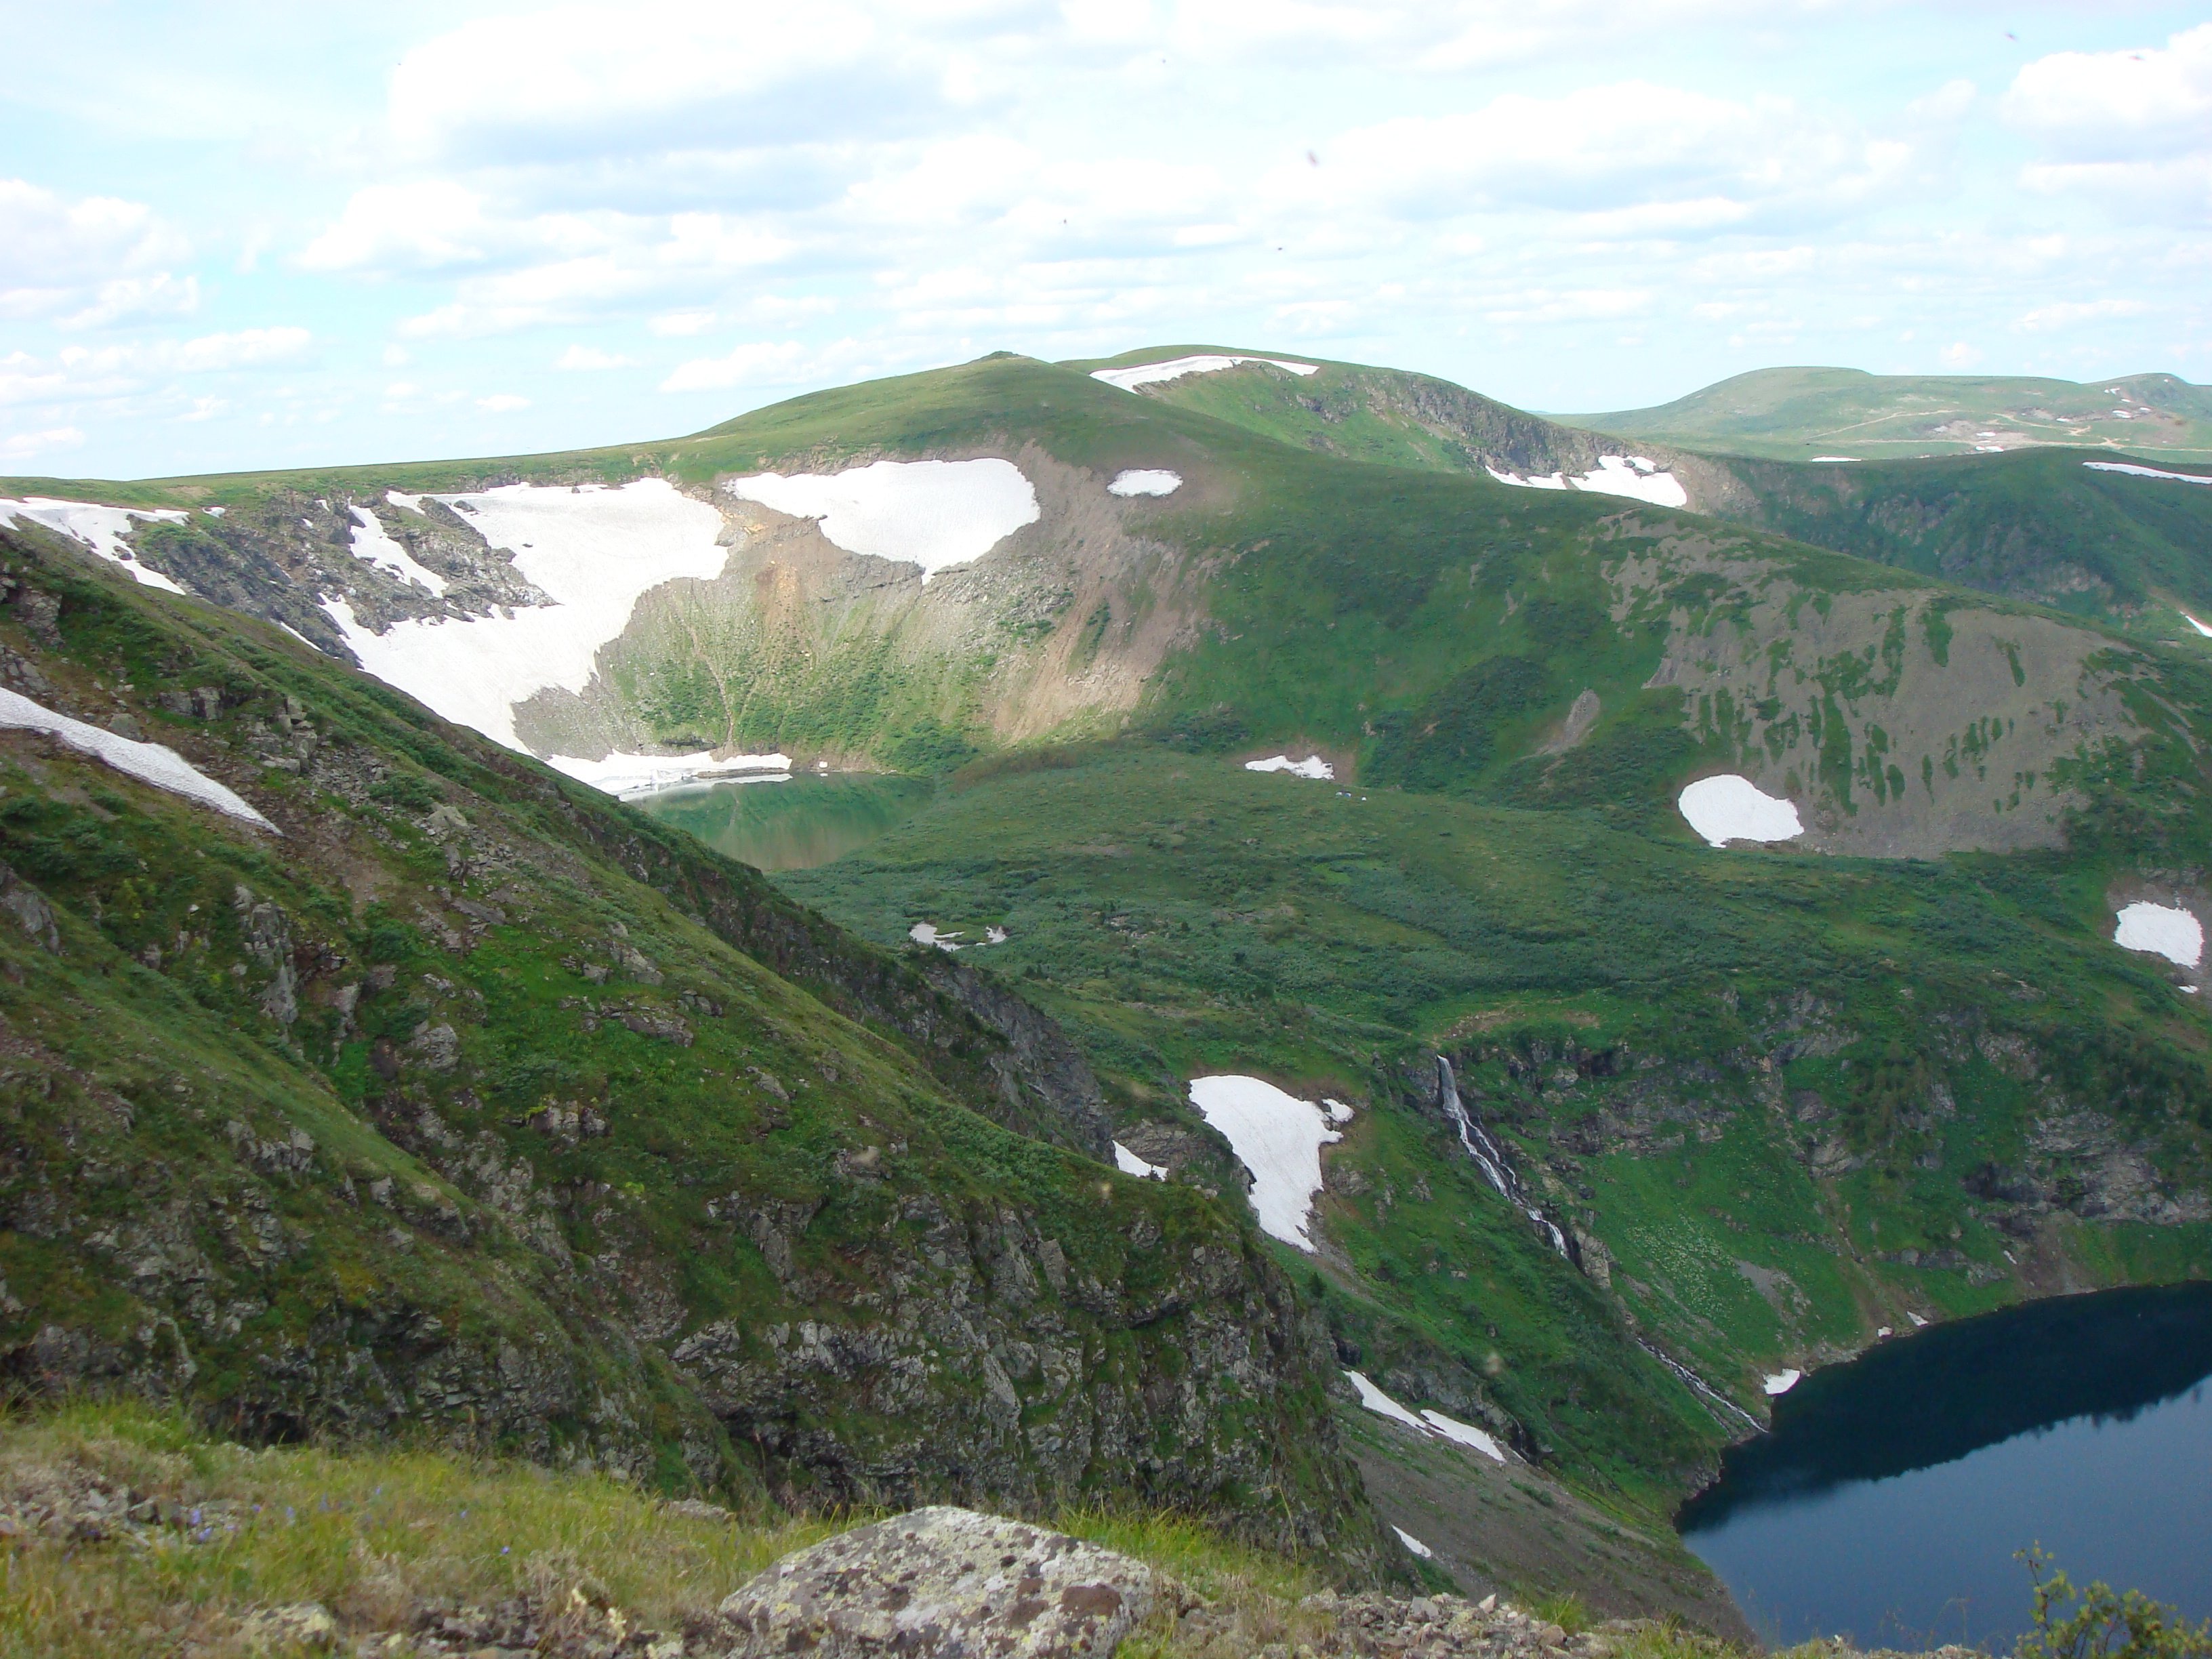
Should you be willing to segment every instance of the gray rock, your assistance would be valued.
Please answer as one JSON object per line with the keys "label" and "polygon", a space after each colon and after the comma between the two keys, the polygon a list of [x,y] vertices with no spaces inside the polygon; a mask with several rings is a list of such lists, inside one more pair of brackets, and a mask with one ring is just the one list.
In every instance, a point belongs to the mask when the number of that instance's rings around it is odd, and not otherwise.
{"label": "gray rock", "polygon": [[1072,1659],[1077,1655],[1104,1659],[1153,1604],[1153,1574],[1145,1564],[1049,1530],[953,1507],[922,1509],[846,1534],[785,1558],[725,1601],[720,1610],[735,1634],[732,1658],[804,1652],[814,1659]]}
{"label": "gray rock", "polygon": [[0,908],[13,917],[32,938],[50,952],[59,954],[60,942],[56,917],[50,904],[38,890],[21,879],[10,867],[0,863]]}

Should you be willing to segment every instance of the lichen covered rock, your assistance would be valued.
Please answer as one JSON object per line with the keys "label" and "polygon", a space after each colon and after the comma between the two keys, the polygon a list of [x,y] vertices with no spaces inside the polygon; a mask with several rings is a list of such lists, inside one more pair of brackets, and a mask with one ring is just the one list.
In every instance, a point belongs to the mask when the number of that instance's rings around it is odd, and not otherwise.
{"label": "lichen covered rock", "polygon": [[734,1656],[809,1654],[818,1659],[866,1659],[894,1654],[909,1659],[1058,1659],[1110,1655],[1127,1630],[1150,1611],[1154,1592],[1152,1571],[1141,1562],[1044,1528],[955,1507],[921,1509],[824,1541],[772,1565],[723,1603],[720,1611],[734,1634]]}

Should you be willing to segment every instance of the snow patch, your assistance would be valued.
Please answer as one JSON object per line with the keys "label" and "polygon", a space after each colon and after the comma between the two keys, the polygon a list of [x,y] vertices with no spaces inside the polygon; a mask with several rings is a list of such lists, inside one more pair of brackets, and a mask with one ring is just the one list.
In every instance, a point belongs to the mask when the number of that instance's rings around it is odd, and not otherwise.
{"label": "snow patch", "polygon": [[402,510],[420,514],[423,512],[421,504],[423,497],[421,494],[410,495],[403,493],[394,489],[386,489],[386,498],[388,503]]}
{"label": "snow patch", "polygon": [[2189,612],[2185,611],[2180,613],[2190,624],[2201,636],[2212,638],[2212,626],[2209,626]]}
{"label": "snow patch", "polygon": [[547,763],[565,775],[601,792],[623,799],[646,795],[694,781],[725,778],[761,781],[789,781],[792,761],[783,753],[732,755],[718,759],[712,750],[674,757],[617,752],[598,761],[558,755],[547,757]]}
{"label": "snow patch", "polygon": [[1836,455],[1832,456],[1818,456],[1811,458],[1812,462],[1817,464],[1832,464],[1857,463],[1862,458]]}
{"label": "snow patch", "polygon": [[2212,475],[2192,475],[2132,464],[2090,461],[2083,464],[2087,469],[2149,478],[2179,482],[2203,486],[2212,486]]}
{"label": "snow patch", "polygon": [[1334,781],[1333,766],[1317,755],[1293,762],[1286,755],[1278,754],[1270,757],[1244,763],[1244,769],[1264,773],[1283,772],[1313,781]]}
{"label": "snow patch", "polygon": [[444,578],[416,562],[404,546],[390,536],[372,510],[356,505],[350,509],[356,521],[351,539],[354,554],[401,580],[416,583],[435,596],[443,596],[447,585]]}
{"label": "snow patch", "polygon": [[1343,1372],[1357,1390],[1363,1408],[1422,1433],[1474,1449],[1500,1463],[1509,1461],[1506,1452],[1488,1432],[1431,1409],[1424,1409],[1418,1415],[1383,1391],[1363,1373],[1352,1370]]}
{"label": "snow patch", "polygon": [[1474,1449],[1502,1464],[1508,1461],[1506,1454],[1493,1437],[1480,1428],[1461,1422],[1432,1409],[1424,1408],[1419,1414],[1432,1432],[1449,1441]]}
{"label": "snow patch", "polygon": [[1394,1524],[1392,1528],[1393,1532],[1404,1547],[1417,1557],[1425,1559],[1433,1559],[1433,1550],[1421,1540]]}
{"label": "snow patch", "polygon": [[1108,485],[1109,494],[1122,497],[1163,497],[1180,488],[1183,481],[1180,474],[1170,470],[1159,469],[1133,469],[1122,471]]}
{"label": "snow patch", "polygon": [[1149,1178],[1164,1181],[1169,1172],[1165,1167],[1152,1164],[1115,1140],[1112,1146],[1115,1166],[1123,1173],[1139,1178]]}
{"label": "snow patch", "polygon": [[227,508],[221,506],[210,506],[203,507],[202,511],[209,516],[219,519],[225,515]]}
{"label": "snow patch", "polygon": [[1723,775],[1695,781],[1681,792],[1677,806],[1692,828],[1717,848],[1735,840],[1769,842],[1790,840],[1804,833],[1794,804],[1765,794],[1739,775]]}
{"label": "snow patch", "polygon": [[1244,363],[1264,363],[1303,377],[1317,374],[1319,366],[1255,356],[1202,354],[1154,363],[1091,372],[1091,378],[1133,393],[1144,385],[1169,382],[1189,374],[1220,372]]}
{"label": "snow patch", "polygon": [[1340,1126],[1351,1121],[1354,1115],[1354,1109],[1346,1103],[1331,1099],[1324,1099],[1322,1104],[1332,1124]]}
{"label": "snow patch", "polygon": [[836,474],[757,475],[728,482],[728,493],[793,516],[817,519],[823,535],[844,550],[920,565],[925,580],[936,571],[981,557],[1009,535],[1042,517],[1031,482],[1011,461],[990,458],[956,461],[882,462]]}
{"label": "snow patch", "polygon": [[2191,969],[2200,964],[2203,951],[2203,929],[2198,919],[2187,909],[2136,901],[2118,910],[2113,941],[2126,950],[2160,955],[2179,966]]}
{"label": "snow patch", "polygon": [[136,532],[133,521],[183,523],[188,517],[186,511],[175,509],[133,509],[32,496],[19,500],[0,499],[0,520],[12,520],[17,514],[80,543],[103,559],[119,566],[141,584],[182,595],[186,590],[166,575],[137,562],[124,539]]}
{"label": "snow patch", "polygon": [[728,550],[716,544],[723,522],[714,507],[684,495],[663,479],[644,479],[620,488],[510,485],[469,495],[433,497],[466,514],[490,545],[512,550],[516,569],[550,598],[552,603],[477,618],[408,620],[377,635],[361,624],[343,599],[325,600],[323,606],[365,668],[455,722],[466,725],[511,749],[523,749],[514,728],[514,706],[548,687],[581,692],[589,682],[599,650],[622,633],[640,596],[671,580],[718,576],[728,560]]}
{"label": "snow patch", "polygon": [[1295,1097],[1259,1079],[1235,1074],[1194,1079],[1189,1096],[1209,1125],[1223,1134],[1254,1179],[1250,1199],[1262,1231],[1310,1254],[1316,1249],[1308,1233],[1313,1198],[1322,1185],[1320,1147],[1342,1139],[1317,1105]]}
{"label": "snow patch", "polygon": [[204,774],[171,749],[158,744],[131,740],[78,720],[57,714],[14,691],[0,689],[0,727],[45,732],[129,775],[271,832],[282,834],[267,817],[228,788]]}
{"label": "snow patch", "polygon": [[1383,1391],[1362,1373],[1355,1370],[1346,1370],[1344,1374],[1358,1391],[1361,1405],[1367,1410],[1410,1427],[1419,1432],[1431,1432],[1427,1424]]}
{"label": "snow patch", "polygon": [[1790,1391],[1802,1380],[1802,1374],[1799,1370],[1793,1368],[1765,1376],[1763,1382],[1764,1392],[1770,1397],[1778,1397]]}
{"label": "snow patch", "polygon": [[1671,471],[1652,470],[1655,465],[1645,458],[1605,455],[1591,471],[1571,477],[1560,471],[1547,476],[1526,477],[1486,465],[1486,471],[1498,483],[1517,487],[1560,490],[1575,489],[1625,496],[1662,507],[1680,507],[1688,505],[1688,493]]}

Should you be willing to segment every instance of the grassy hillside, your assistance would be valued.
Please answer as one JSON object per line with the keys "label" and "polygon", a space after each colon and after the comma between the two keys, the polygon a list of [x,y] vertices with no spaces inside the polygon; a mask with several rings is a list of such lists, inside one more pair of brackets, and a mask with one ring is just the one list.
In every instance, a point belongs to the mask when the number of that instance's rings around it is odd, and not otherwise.
{"label": "grassy hillside", "polygon": [[[2111,944],[2115,908],[2140,897],[2212,916],[2200,852],[2212,833],[2212,644],[2154,626],[2161,599],[2194,594],[2192,486],[2087,472],[2071,453],[1808,469],[1649,447],[1736,521],[1600,494],[1497,483],[1492,459],[1534,473],[1593,464],[1603,443],[1448,387],[1349,365],[1190,377],[1133,396],[1072,367],[1006,356],[793,400],[679,441],[569,455],[141,486],[141,501],[228,506],[137,538],[149,563],[280,617],[347,574],[346,514],[387,490],[669,478],[721,512],[727,565],[646,596],[582,691],[531,699],[518,727],[542,751],[763,750],[934,780],[931,802],[853,855],[779,880],[852,931],[824,930],[744,872],[466,738],[433,796],[314,807],[351,838],[314,889],[359,931],[373,898],[416,932],[400,962],[485,997],[477,1033],[462,988],[306,1048],[321,1088],[452,1182],[483,1146],[479,1182],[587,1108],[611,1129],[554,1154],[583,1262],[620,1218],[644,1267],[594,1292],[669,1311],[658,1349],[764,1476],[842,1497],[926,1480],[1048,1497],[1133,1466],[1148,1498],[1194,1491],[1228,1514],[1289,1492],[1299,1536],[1355,1508],[1328,1442],[1303,1440],[1334,1361],[1501,1437],[1594,1512],[1650,1528],[1763,1410],[1762,1374],[1856,1351],[1879,1328],[2087,1285],[2186,1276],[2212,1266],[2212,1076],[2195,975]],[[716,490],[734,474],[982,456],[1014,462],[1036,490],[1040,517],[969,567],[921,575]],[[1244,1072],[1360,1108],[1328,1159],[1314,1260],[1236,1227],[1240,1170],[1185,1103],[1190,1076]],[[1707,848],[1674,809],[1686,782],[1728,770],[1797,804],[1806,833],[1786,848]],[[975,1020],[1011,987],[1059,1018],[1099,1091],[992,1090],[1028,1038]],[[624,934],[541,896],[496,896],[542,830],[608,874]],[[1567,1249],[1483,1180],[1453,1122],[1440,1058]],[[879,1309],[870,1286],[912,1272],[938,1306],[978,1285],[977,1341]],[[262,631],[253,672],[301,675],[301,699],[375,695]],[[452,966],[432,915],[469,940],[439,886],[507,916]],[[404,1053],[444,1021],[474,1074],[416,1080]],[[1098,1174],[1104,1124],[1176,1178],[1162,1187]],[[915,921],[1010,938],[957,959],[903,945]],[[1267,1347],[1257,1391],[1171,1375],[1176,1352],[1211,1352],[1225,1376]],[[438,804],[511,830],[453,866]],[[804,1304],[872,1333],[827,1354],[793,1336]],[[1335,782],[1253,775],[1241,763],[1277,752],[1326,757]],[[1107,481],[1135,467],[1178,474],[1167,497],[1112,497]],[[2072,617],[2012,596],[2076,592],[2075,568],[2106,586]],[[403,902],[343,872],[411,857]],[[895,1360],[937,1379],[919,1400],[876,1381]],[[846,1406],[854,1376],[897,1401],[879,1417]],[[933,1412],[962,1426],[924,1447],[902,1425]]]}
{"label": "grassy hillside", "polygon": [[1876,375],[1843,368],[1782,368],[1736,375],[1666,404],[1640,410],[1552,417],[1575,426],[1698,448],[1798,462],[1837,453],[1868,459],[1972,453],[1978,448],[2051,445],[2160,453],[2179,459],[2212,457],[2212,391],[2160,373],[2081,383],[2024,376]]}
{"label": "grassy hillside", "polygon": [[[2201,1197],[2171,1212],[2124,1170],[2123,1145],[2148,1152],[2164,1192],[2203,1193],[2212,1116],[2202,1015],[2107,939],[2112,864],[2093,856],[1901,866],[1711,849],[1583,813],[1541,812],[1253,775],[1218,759],[1136,745],[1057,769],[978,779],[839,862],[781,879],[869,935],[895,939],[914,919],[1010,934],[989,959],[1062,1017],[1121,1093],[1124,1121],[1191,1125],[1180,1079],[1210,1070],[1255,1071],[1301,1091],[1369,1104],[1330,1163],[1328,1307],[1339,1326],[1414,1366],[1431,1343],[1529,1437],[1600,1483],[1648,1492],[1723,1430],[1631,1340],[1652,1330],[1754,1412],[1762,1373],[1856,1348],[1877,1325],[1971,1311],[2056,1285],[2203,1271],[2212,1237]],[[1610,1282],[1577,1273],[1474,1174],[1435,1098],[1429,1052],[1454,1056],[1466,1098],[1504,1133],[1555,1214],[1605,1247]],[[2033,1170],[2057,1198],[2025,1206],[1991,1195],[1989,1170]]]}
{"label": "grassy hillside", "polygon": [[[2179,607],[2212,607],[2212,490],[2087,469],[2044,447],[2109,449],[2107,459],[2202,472],[2212,448],[2212,392],[2164,375],[2142,375],[2086,387],[2051,381],[1871,376],[1849,370],[1774,370],[1739,377],[1660,410],[1589,416],[1531,416],[1430,377],[1357,365],[1325,363],[1310,380],[1253,367],[1144,387],[1144,397],[1214,416],[1318,453],[1404,468],[1480,474],[1492,467],[1524,476],[1584,473],[1604,454],[1637,447],[1680,480],[1696,510],[1992,593],[2018,597],[2167,640],[2195,638]],[[1994,420],[1999,407],[2046,404],[2051,418],[1991,428],[2002,440],[1847,442],[1818,434],[1839,422],[1873,420],[1869,433],[1893,429],[1885,411],[1973,408]],[[1130,354],[1111,363],[1153,361],[1203,348],[1174,348]],[[1840,453],[1877,465],[1806,465],[1815,456]],[[2083,417],[2072,426],[2057,422],[2055,410]]]}
{"label": "grassy hillside", "polygon": [[43,534],[0,532],[0,675],[46,707],[167,744],[251,799],[276,828],[261,830],[122,775],[49,737],[0,734],[0,1106],[10,1125],[0,1186],[0,1367],[22,1389],[155,1395],[257,1438],[410,1432],[684,1487],[818,1503],[962,1494],[1015,1507],[1116,1494],[1210,1512],[1275,1540],[1331,1549],[1355,1575],[1375,1559],[1354,1475],[1334,1443],[1323,1339],[1238,1217],[1192,1189],[1133,1182],[1105,1169],[1087,1074],[1041,1019],[956,977],[937,986],[773,892],[755,873],[465,732],[260,624],[139,588]]}

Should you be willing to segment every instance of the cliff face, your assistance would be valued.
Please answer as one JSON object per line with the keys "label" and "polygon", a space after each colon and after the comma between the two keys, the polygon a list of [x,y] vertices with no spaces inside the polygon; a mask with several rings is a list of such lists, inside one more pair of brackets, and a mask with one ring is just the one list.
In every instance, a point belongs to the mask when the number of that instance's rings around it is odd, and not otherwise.
{"label": "cliff face", "polygon": [[[258,1437],[406,1431],[684,1485],[867,1502],[955,1495],[1017,1507],[1091,1496],[1183,1505],[1372,1570],[1374,1531],[1328,1418],[1327,1341],[1237,1218],[1194,1191],[1128,1180],[1098,1164],[1097,1084],[1045,1017],[965,969],[938,984],[769,890],[757,875],[486,743],[253,623],[139,590],[39,532],[0,532],[7,676],[65,732],[0,732],[0,1366],[30,1389],[115,1390],[185,1401],[211,1422]],[[171,750],[164,788],[84,753],[122,738],[126,764]]]}

